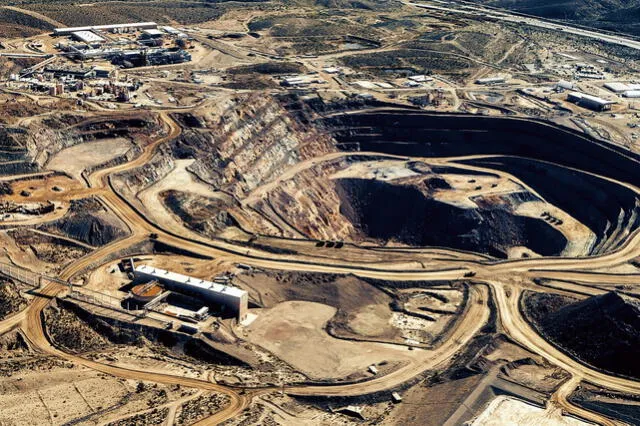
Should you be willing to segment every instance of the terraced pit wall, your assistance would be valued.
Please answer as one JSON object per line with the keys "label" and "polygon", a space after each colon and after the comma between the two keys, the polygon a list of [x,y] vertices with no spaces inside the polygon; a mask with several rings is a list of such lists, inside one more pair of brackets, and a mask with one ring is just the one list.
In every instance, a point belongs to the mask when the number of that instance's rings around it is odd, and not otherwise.
{"label": "terraced pit wall", "polygon": [[589,137],[572,130],[533,120],[476,116],[456,114],[438,114],[417,112],[413,110],[381,109],[376,111],[351,112],[347,114],[334,114],[319,121],[335,138],[339,149],[346,151],[370,151],[388,154],[424,157],[488,156],[460,160],[460,162],[507,172],[520,179],[544,197],[546,201],[562,209],[590,228],[598,238],[588,254],[599,254],[618,248],[640,224],[640,200],[635,192],[621,183],[625,182],[640,187],[640,156],[624,149]]}

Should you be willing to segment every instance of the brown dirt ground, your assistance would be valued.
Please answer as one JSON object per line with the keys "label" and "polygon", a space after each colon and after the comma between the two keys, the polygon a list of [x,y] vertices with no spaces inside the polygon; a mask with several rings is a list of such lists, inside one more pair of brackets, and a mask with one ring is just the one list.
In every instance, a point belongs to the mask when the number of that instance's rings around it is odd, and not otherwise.
{"label": "brown dirt ground", "polygon": [[238,276],[234,280],[238,285],[248,290],[251,298],[264,307],[272,307],[282,301],[295,300],[322,303],[337,308],[336,316],[331,320],[332,325],[339,328],[341,332],[352,333],[367,337],[374,336],[378,337],[393,338],[398,335],[397,330],[391,325],[392,311],[390,307],[392,297],[368,283],[356,277],[343,275],[280,272],[268,271]]}
{"label": "brown dirt ground", "polygon": [[378,343],[360,342],[352,342],[334,338],[328,335],[324,329],[325,324],[332,318],[336,311],[334,307],[312,302],[290,301],[281,303],[272,308],[263,310],[246,330],[246,339],[270,351],[283,360],[313,378],[323,378],[336,379],[356,374],[363,375],[369,365],[385,362],[406,362],[419,351],[409,351],[404,347]]}

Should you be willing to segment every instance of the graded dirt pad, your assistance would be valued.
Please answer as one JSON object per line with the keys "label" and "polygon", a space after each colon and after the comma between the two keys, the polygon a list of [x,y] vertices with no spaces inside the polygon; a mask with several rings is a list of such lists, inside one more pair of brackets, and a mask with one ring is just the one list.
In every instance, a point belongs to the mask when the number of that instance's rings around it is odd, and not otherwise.
{"label": "graded dirt pad", "polygon": [[502,426],[508,424],[512,424],[520,426],[538,426],[545,423],[572,426],[586,426],[591,424],[572,417],[562,416],[559,411],[549,411],[535,406],[520,400],[503,396],[498,396],[489,405],[471,424],[471,426]]}
{"label": "graded dirt pad", "polygon": [[64,149],[53,156],[49,161],[47,165],[47,169],[66,173],[78,181],[82,181],[81,174],[83,170],[105,163],[126,153],[132,146],[131,142],[124,138],[113,138],[111,139],[103,139],[99,141],[83,143]]}
{"label": "graded dirt pad", "polygon": [[313,378],[334,379],[342,378],[352,374],[365,372],[369,365],[384,362],[405,362],[420,351],[407,351],[406,347],[364,342],[351,342],[330,337],[323,329],[328,320],[336,313],[335,308],[318,303],[294,301],[281,303],[269,309],[264,309],[247,329],[246,339],[272,352],[284,361]]}
{"label": "graded dirt pad", "polygon": [[51,175],[36,179],[32,179],[18,180],[10,183],[12,194],[0,195],[0,201],[11,201],[19,203],[56,201],[61,200],[67,201],[77,197],[77,194],[81,193],[83,187],[80,181],[74,180],[66,176],[56,175]]}
{"label": "graded dirt pad", "polygon": [[236,277],[233,282],[250,292],[250,298],[265,307],[272,307],[282,301],[300,301],[315,302],[332,306],[337,309],[336,315],[331,318],[330,324],[335,334],[350,337],[374,337],[392,339],[399,337],[398,331],[391,323],[393,316],[390,306],[394,298],[374,286],[354,276],[344,275],[289,272],[264,271],[266,272],[254,272]]}

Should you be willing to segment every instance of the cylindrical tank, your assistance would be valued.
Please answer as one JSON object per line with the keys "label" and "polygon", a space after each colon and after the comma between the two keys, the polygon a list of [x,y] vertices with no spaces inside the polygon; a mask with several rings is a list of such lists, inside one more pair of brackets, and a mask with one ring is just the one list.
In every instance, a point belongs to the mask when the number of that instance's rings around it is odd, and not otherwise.
{"label": "cylindrical tank", "polygon": [[139,302],[143,303],[147,303],[162,293],[163,289],[158,282],[154,281],[147,283],[138,285],[132,288],[131,293],[133,299]]}

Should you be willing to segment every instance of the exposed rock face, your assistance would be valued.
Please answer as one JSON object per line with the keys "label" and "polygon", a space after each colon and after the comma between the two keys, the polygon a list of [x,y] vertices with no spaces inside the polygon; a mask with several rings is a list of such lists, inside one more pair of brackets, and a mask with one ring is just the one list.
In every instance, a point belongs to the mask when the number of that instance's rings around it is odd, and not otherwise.
{"label": "exposed rock face", "polygon": [[91,141],[96,141],[118,137],[126,137],[139,146],[143,146],[162,132],[162,127],[155,114],[146,112],[135,118],[115,115],[89,118],[80,114],[55,114],[42,117],[32,117],[10,132],[5,129],[0,129],[0,162],[7,162],[0,169],[0,176],[4,176],[31,173],[38,171],[58,152],[69,147]]}
{"label": "exposed rock face", "polygon": [[145,145],[149,139],[158,135],[161,131],[161,126],[155,115],[148,113],[143,113],[135,119],[125,116],[119,116],[86,118],[82,116],[73,116],[67,115],[50,117],[30,123],[28,135],[25,136],[24,144],[27,148],[29,158],[39,166],[43,166],[54,154],[68,147],[87,142],[118,137],[127,137],[139,145]]}
{"label": "exposed rock face", "polygon": [[226,211],[230,206],[222,200],[204,197],[189,193],[171,190],[161,194],[168,209],[181,218],[185,225],[191,228],[195,231],[206,236],[213,237],[219,232],[223,230],[227,227],[235,225],[236,223],[232,216]]}
{"label": "exposed rock face", "polygon": [[536,302],[540,296],[535,295],[527,300],[528,309],[540,328],[552,341],[583,361],[607,371],[636,378],[640,378],[640,366],[637,361],[640,357],[640,300],[620,293],[612,292],[592,297],[582,301],[569,304],[545,315],[534,316],[538,306],[547,303]]}
{"label": "exposed rock face", "polygon": [[[558,127],[545,126],[537,122],[503,117],[485,117],[470,115],[444,115],[408,111],[353,112],[346,114],[332,114],[316,120],[333,134],[339,149],[346,151],[369,151],[385,154],[427,157],[453,157],[486,154],[492,157],[461,160],[465,164],[506,172],[523,181],[549,203],[566,212],[595,234],[595,240],[584,250],[585,254],[603,254],[618,248],[630,234],[640,227],[640,201],[635,193],[626,187],[601,176],[638,185],[640,178],[637,172],[640,156]],[[559,152],[571,152],[573,155],[558,155]]]}
{"label": "exposed rock face", "polygon": [[275,234],[280,233],[285,236],[333,240],[342,239],[356,232],[351,224],[340,212],[340,198],[336,190],[335,182],[329,178],[331,174],[345,165],[343,161],[337,161],[323,164],[300,172],[291,179],[282,182],[253,206],[260,213],[278,227],[278,231],[266,230],[266,233]]}
{"label": "exposed rock face", "polygon": [[63,235],[90,245],[98,247],[106,244],[119,238],[126,236],[127,232],[125,225],[116,217],[104,208],[100,202],[96,199],[90,199],[72,200],[69,214],[57,221],[43,226],[44,230],[54,233]]}
{"label": "exposed rock face", "polygon": [[[183,135],[174,145],[174,158],[195,158],[196,162],[189,168],[200,178],[214,187],[240,198],[250,191],[280,175],[290,165],[334,150],[332,138],[319,132],[312,126],[304,126],[293,118],[278,101],[269,96],[252,96],[231,101],[224,105],[212,116],[201,117],[197,123],[198,127],[186,130]],[[186,117],[182,122],[195,123],[194,117]]]}
{"label": "exposed rock face", "polygon": [[133,203],[140,204],[135,195],[162,179],[175,168],[176,160],[189,159],[196,160],[186,169],[194,175],[194,179],[210,185],[212,191],[218,192],[225,201],[221,203],[219,199],[203,197],[188,193],[190,188],[176,188],[163,194],[165,205],[191,228],[210,237],[234,222],[236,218],[255,232],[283,235],[300,235],[295,232],[284,233],[282,224],[275,226],[259,212],[253,210],[241,211],[237,206],[251,191],[278,178],[287,168],[307,159],[314,158],[335,150],[330,136],[298,121],[274,97],[252,95],[226,99],[205,112],[172,115],[183,128],[181,137],[161,147],[150,163],[141,168],[127,172],[112,179],[115,187]]}
{"label": "exposed rock face", "polygon": [[0,276],[0,321],[13,313],[17,312],[26,307],[26,301],[20,294],[14,283],[5,279]]}

